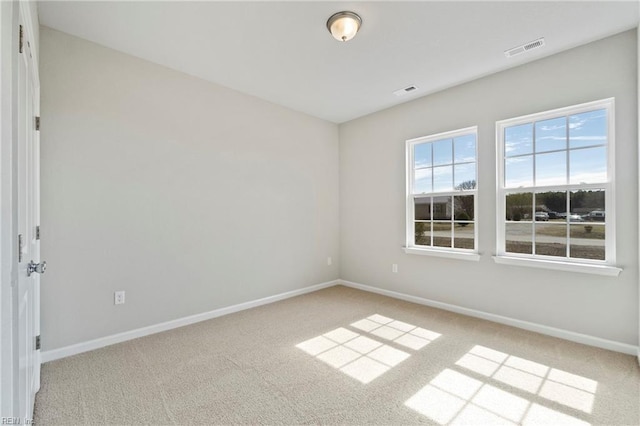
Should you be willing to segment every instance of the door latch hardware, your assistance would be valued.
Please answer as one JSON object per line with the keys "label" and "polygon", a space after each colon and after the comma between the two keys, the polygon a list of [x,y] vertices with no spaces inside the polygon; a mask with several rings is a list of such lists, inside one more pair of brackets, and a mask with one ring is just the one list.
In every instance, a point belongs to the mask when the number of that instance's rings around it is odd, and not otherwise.
{"label": "door latch hardware", "polygon": [[21,263],[23,260],[23,255],[24,239],[22,234],[19,234],[18,237],[18,263]]}
{"label": "door latch hardware", "polygon": [[32,261],[30,261],[27,268],[27,276],[29,276],[34,272],[41,274],[43,274],[46,270],[46,261],[40,262],[41,263],[36,263]]}

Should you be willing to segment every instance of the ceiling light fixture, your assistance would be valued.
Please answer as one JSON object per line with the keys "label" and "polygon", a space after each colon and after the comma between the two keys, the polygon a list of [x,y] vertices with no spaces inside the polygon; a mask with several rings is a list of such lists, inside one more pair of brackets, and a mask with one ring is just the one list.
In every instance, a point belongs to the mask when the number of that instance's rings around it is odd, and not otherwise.
{"label": "ceiling light fixture", "polygon": [[345,42],[355,37],[362,23],[362,20],[360,16],[353,12],[347,11],[342,11],[337,13],[336,13],[329,18],[326,25],[329,31],[336,40]]}

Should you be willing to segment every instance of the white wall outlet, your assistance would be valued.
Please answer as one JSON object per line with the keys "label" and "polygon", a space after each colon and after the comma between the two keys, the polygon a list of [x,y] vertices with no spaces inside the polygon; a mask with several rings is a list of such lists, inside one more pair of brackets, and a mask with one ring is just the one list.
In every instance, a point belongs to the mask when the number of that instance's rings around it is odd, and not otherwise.
{"label": "white wall outlet", "polygon": [[116,291],[114,294],[114,304],[116,305],[125,303],[125,291]]}
{"label": "white wall outlet", "polygon": [[392,271],[393,273],[397,273],[398,271],[398,265],[396,264],[392,264]]}
{"label": "white wall outlet", "polygon": [[327,259],[327,265],[330,266],[332,265],[332,259],[333,258],[329,257]]}

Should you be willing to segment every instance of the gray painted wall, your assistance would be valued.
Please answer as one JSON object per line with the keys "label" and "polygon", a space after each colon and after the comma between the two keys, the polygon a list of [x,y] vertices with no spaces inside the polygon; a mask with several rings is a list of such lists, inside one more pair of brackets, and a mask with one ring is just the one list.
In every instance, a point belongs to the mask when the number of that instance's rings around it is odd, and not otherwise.
{"label": "gray painted wall", "polygon": [[[637,61],[636,34],[634,30],[490,76],[340,125],[340,161],[341,279],[500,315],[634,345],[638,344],[638,206]],[[616,168],[617,202],[616,209],[618,265],[625,270],[616,278],[495,264],[491,257],[496,247],[496,162],[495,121],[609,97],[616,97]],[[401,248],[405,243],[405,139],[479,125],[479,174],[478,205],[480,262],[473,262],[405,254]],[[399,273],[391,273],[392,263],[399,264]]]}
{"label": "gray painted wall", "polygon": [[[50,265],[42,281],[42,335],[44,351],[337,279],[339,269],[338,164],[338,126],[46,28],[41,28],[42,142],[42,257]],[[126,290],[126,304],[113,306],[113,292]],[[327,256],[333,256],[333,266],[327,266]]]}

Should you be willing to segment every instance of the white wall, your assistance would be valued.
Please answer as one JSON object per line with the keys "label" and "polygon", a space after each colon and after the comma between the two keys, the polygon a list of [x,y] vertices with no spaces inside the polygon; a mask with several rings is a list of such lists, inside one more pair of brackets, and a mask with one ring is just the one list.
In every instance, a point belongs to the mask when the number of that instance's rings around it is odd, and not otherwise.
{"label": "white wall", "polygon": [[[638,137],[637,42],[634,30],[481,79],[340,125],[340,164],[341,278],[354,282],[615,341],[633,345],[638,345]],[[624,270],[618,278],[519,267],[495,264],[491,257],[496,247],[496,196],[495,121],[609,97],[616,97],[617,261]],[[479,125],[479,175],[478,206],[480,262],[473,262],[405,254],[401,248],[405,243],[405,139]],[[391,263],[399,264],[399,273],[391,273]]]}
{"label": "white wall", "polygon": [[[339,271],[338,208],[338,127],[334,125],[47,28],[41,28],[42,257],[50,265],[42,281],[42,349],[49,350],[336,279]],[[126,304],[113,306],[113,292],[126,290]],[[333,266],[327,266],[327,256],[333,256]]]}

